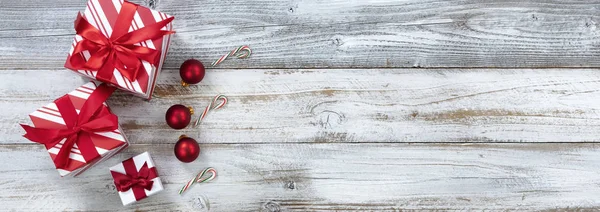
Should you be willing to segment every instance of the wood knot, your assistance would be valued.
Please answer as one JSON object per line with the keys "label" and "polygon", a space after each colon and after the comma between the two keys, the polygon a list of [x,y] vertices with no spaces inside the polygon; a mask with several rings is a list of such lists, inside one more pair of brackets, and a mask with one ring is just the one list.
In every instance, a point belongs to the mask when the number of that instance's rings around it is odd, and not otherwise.
{"label": "wood knot", "polygon": [[344,43],[342,39],[338,37],[333,37],[332,40],[333,45],[338,46],[342,46]]}
{"label": "wood knot", "polygon": [[316,125],[324,129],[331,129],[335,128],[335,127],[343,124],[343,123],[346,119],[345,115],[341,113],[329,110],[324,110],[318,115]]}
{"label": "wood knot", "polygon": [[291,14],[295,12],[296,12],[296,11],[298,7],[298,5],[291,5],[287,10],[287,12]]}
{"label": "wood knot", "polygon": [[410,119],[414,119],[418,117],[417,116],[420,114],[416,111],[413,111],[410,115]]}
{"label": "wood knot", "polygon": [[210,204],[208,198],[204,196],[200,196],[200,197],[194,199],[193,207],[196,208],[200,209],[203,211],[209,211],[210,209]]}
{"label": "wood knot", "polygon": [[268,212],[280,212],[281,210],[280,206],[279,204],[272,201],[270,201],[262,205],[261,211]]}
{"label": "wood knot", "polygon": [[159,0],[145,0],[144,2],[146,6],[152,9],[156,9],[156,7],[158,3]]}
{"label": "wood knot", "polygon": [[285,188],[287,189],[294,190],[296,187],[296,185],[294,181],[289,181],[285,184]]}

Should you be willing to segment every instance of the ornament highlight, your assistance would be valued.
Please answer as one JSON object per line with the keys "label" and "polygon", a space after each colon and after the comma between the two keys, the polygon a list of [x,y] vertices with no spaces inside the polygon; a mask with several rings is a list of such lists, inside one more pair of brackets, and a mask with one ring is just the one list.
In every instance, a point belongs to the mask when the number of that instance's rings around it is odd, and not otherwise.
{"label": "ornament highlight", "polygon": [[187,86],[190,84],[196,84],[198,83],[204,78],[205,74],[205,69],[203,64],[199,61],[195,59],[189,59],[185,61],[184,61],[180,67],[179,72],[182,79],[182,82],[181,82],[183,86]]}
{"label": "ornament highlight", "polygon": [[171,128],[176,129],[182,129],[188,126],[188,125],[191,121],[191,116],[193,113],[193,108],[184,106],[185,105],[177,104],[172,106],[166,111],[165,118],[166,122]]}
{"label": "ornament highlight", "polygon": [[198,157],[200,153],[200,149],[199,145],[195,140],[184,135],[181,135],[179,139],[176,143],[174,147],[174,153],[177,159],[181,161],[181,162],[188,163],[192,162]]}

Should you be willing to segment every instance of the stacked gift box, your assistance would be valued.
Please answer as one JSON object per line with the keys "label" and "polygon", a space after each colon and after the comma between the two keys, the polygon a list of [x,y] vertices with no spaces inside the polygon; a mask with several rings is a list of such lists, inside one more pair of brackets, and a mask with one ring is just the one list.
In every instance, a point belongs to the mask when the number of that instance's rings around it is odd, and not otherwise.
{"label": "stacked gift box", "polygon": [[[128,146],[127,138],[119,126],[118,118],[110,109],[106,101],[117,88],[145,99],[150,99],[167,53],[172,33],[172,16],[122,0],[89,0],[85,11],[77,15],[74,26],[76,32],[64,67],[92,80],[29,114],[33,126],[22,125],[26,132],[25,137],[30,140],[44,145],[51,157],[60,176],[75,176],[114,155]],[[150,155],[146,152],[118,164],[110,169],[120,196],[124,205],[137,201],[162,190],[162,184]]]}

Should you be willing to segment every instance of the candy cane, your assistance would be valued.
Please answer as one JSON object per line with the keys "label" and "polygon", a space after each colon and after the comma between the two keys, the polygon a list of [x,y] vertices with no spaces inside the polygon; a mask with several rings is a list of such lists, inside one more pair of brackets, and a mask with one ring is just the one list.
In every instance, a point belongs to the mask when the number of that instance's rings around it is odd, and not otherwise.
{"label": "candy cane", "polygon": [[[214,98],[204,110],[198,119],[195,121],[194,126],[194,127],[198,125],[200,121],[204,119],[207,114],[210,110],[214,110],[222,108],[227,102],[227,97],[221,94],[214,97]],[[217,104],[217,100],[218,101],[221,100],[221,103]]]}
{"label": "candy cane", "polygon": [[[179,194],[181,194],[184,192],[191,186],[195,183],[202,183],[210,181],[216,178],[217,173],[215,169],[211,167],[205,169],[194,177],[194,178],[188,181],[185,186],[184,186],[179,190]],[[203,176],[208,173],[211,173],[211,176],[203,179]]]}
{"label": "candy cane", "polygon": [[235,56],[241,59],[242,59],[246,58],[250,56],[252,52],[250,48],[248,46],[244,45],[245,46],[241,46],[224,55],[217,60],[212,63],[212,65],[213,67],[219,64],[228,58],[228,57]]}

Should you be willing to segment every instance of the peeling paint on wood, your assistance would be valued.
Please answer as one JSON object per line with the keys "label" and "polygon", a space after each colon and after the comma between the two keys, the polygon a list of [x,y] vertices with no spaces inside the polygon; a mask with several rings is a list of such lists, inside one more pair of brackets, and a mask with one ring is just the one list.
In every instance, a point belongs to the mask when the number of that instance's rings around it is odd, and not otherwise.
{"label": "peeling paint on wood", "polygon": [[[228,60],[217,68],[401,68],[464,67],[495,68],[506,67],[529,68],[572,67],[600,67],[598,41],[598,2],[570,0],[558,1],[535,0],[519,1],[492,1],[472,0],[460,1],[438,0],[425,1],[417,0],[379,0],[375,1],[353,0],[261,0],[257,1],[231,0],[224,4],[222,0],[135,0],[135,2],[158,9],[176,17],[174,27],[176,31],[165,67],[177,68],[183,61],[192,57],[211,62],[238,45],[247,44],[255,51],[249,60]],[[0,30],[0,69],[42,69],[62,67],[74,32],[72,25],[77,12],[85,8],[84,1],[61,0],[47,1],[38,0],[20,1],[2,0]],[[30,14],[36,14],[35,22],[31,20]]]}
{"label": "peeling paint on wood", "polygon": [[[288,211],[405,211],[420,210],[531,211],[591,211],[600,209],[599,146],[591,142],[600,142],[600,71],[598,28],[598,1],[557,1],[535,0],[516,1],[380,0],[227,0],[137,0],[133,2],[175,15],[175,36],[153,99],[150,103],[118,91],[109,101],[133,146],[75,179],[59,179],[44,148],[25,140],[17,123],[27,123],[28,113],[85,82],[80,77],[62,68],[74,32],[72,25],[77,12],[85,8],[85,0],[23,1],[0,0],[0,157],[4,162],[0,169],[0,205],[11,211]],[[121,160],[144,151],[151,151],[165,185],[165,191],[129,207],[121,207],[107,168]],[[203,108],[213,96],[222,93],[231,98],[224,110],[210,114],[199,128],[176,131],[164,125],[164,111],[174,103]],[[203,82],[195,86],[181,87],[177,69],[183,61],[193,57],[207,64],[242,43],[250,45],[255,53],[247,60],[230,60],[209,70]],[[200,140],[202,152],[197,162],[183,165],[173,158],[173,144],[181,133]],[[216,181],[195,186],[183,197],[176,192],[185,181],[209,165],[220,171]]]}
{"label": "peeling paint on wood", "polygon": [[[599,70],[575,69],[512,69],[506,70],[484,69],[312,69],[309,73],[301,70],[273,69],[268,72],[258,69],[237,70],[233,69],[209,70],[203,82],[196,86],[183,87],[179,85],[180,78],[176,70],[166,69],[159,80],[157,97],[149,102],[118,92],[108,100],[113,110],[119,116],[122,127],[133,143],[174,143],[180,134],[187,134],[208,143],[264,143],[299,142],[303,143],[424,142],[600,142],[600,105],[597,100],[600,96],[600,74]],[[6,81],[0,87],[0,106],[5,109],[0,124],[1,143],[23,143],[22,131],[17,123],[28,123],[27,113],[82,84],[83,80],[64,70],[12,70],[0,72],[0,78]],[[202,109],[217,94],[226,94],[230,100],[226,108],[210,114],[199,127],[175,131],[164,123],[164,113],[172,104],[183,104]],[[46,79],[61,78],[61,85]]]}
{"label": "peeling paint on wood", "polygon": [[[202,153],[196,162],[188,164],[181,163],[174,159],[171,145],[134,144],[123,152],[91,169],[79,177],[60,179],[53,168],[49,157],[41,145],[0,145],[0,154],[14,162],[0,166],[0,190],[9,192],[0,192],[0,202],[4,207],[29,211],[67,210],[152,211],[172,210],[191,211],[254,211],[275,211],[358,210],[364,211],[399,210],[516,210],[523,211],[538,210],[595,209],[600,207],[600,189],[593,185],[600,183],[600,176],[596,170],[600,170],[600,146],[596,144],[371,144],[367,143],[357,144],[339,143],[333,144],[208,144],[201,142]],[[122,207],[108,172],[108,167],[143,151],[150,151],[164,183],[165,191],[129,207]],[[215,167],[219,172],[219,176],[211,182],[196,185],[181,196],[176,192],[188,179],[207,166]]]}

